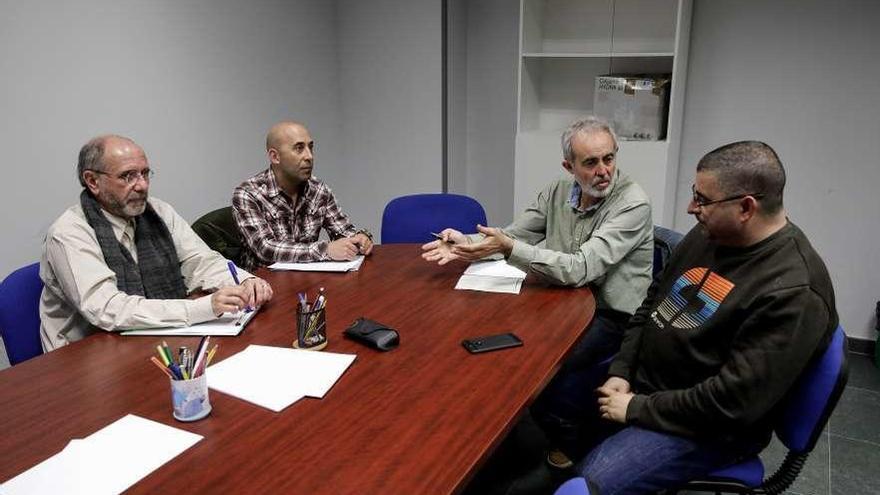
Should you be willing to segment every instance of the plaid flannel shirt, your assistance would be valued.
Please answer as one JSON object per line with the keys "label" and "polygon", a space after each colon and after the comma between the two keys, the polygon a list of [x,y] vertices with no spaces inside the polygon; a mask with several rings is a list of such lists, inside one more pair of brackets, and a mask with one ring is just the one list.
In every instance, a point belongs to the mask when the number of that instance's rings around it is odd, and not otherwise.
{"label": "plaid flannel shirt", "polygon": [[326,229],[331,239],[354,236],[358,231],[339,207],[330,188],[314,176],[302,185],[296,203],[278,186],[270,168],[243,182],[234,190],[232,202],[234,217],[242,237],[244,268],[249,269],[278,262],[295,262],[324,261],[330,259],[327,249],[329,241],[318,239],[322,228]]}

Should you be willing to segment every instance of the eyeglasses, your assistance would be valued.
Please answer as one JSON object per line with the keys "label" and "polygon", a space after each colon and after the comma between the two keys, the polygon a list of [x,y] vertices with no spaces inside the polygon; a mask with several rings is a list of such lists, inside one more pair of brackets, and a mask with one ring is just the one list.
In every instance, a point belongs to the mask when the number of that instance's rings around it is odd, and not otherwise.
{"label": "eyeglasses", "polygon": [[[139,178],[143,178],[145,182],[149,183],[151,179],[155,174],[154,170],[148,169],[138,171],[131,170],[114,177],[115,178],[124,182],[127,186],[131,186],[135,184]],[[92,170],[92,172],[113,177],[112,175],[106,172],[96,170]]]}
{"label": "eyeglasses", "polygon": [[716,200],[709,200],[696,191],[695,185],[692,185],[692,195],[693,201],[696,206],[701,208],[709,205],[736,200],[742,199],[749,196],[759,199],[765,195],[758,193],[752,193],[742,194]]}

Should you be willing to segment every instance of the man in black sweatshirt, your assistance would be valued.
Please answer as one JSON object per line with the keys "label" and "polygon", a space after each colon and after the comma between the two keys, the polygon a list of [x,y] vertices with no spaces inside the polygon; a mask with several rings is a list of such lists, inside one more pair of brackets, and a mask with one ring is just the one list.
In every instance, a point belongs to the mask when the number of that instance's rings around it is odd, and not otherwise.
{"label": "man in black sweatshirt", "polygon": [[597,392],[602,423],[597,425],[587,448],[594,447],[575,468],[604,494],[652,492],[677,485],[760,451],[769,442],[775,408],[812,358],[825,349],[838,322],[832,285],[825,265],[800,229],[787,219],[782,203],[785,173],[777,154],[765,143],[750,141],[728,144],[709,153],[699,162],[688,211],[700,223],[686,236],[628,325],[621,350],[611,367],[607,381]]}

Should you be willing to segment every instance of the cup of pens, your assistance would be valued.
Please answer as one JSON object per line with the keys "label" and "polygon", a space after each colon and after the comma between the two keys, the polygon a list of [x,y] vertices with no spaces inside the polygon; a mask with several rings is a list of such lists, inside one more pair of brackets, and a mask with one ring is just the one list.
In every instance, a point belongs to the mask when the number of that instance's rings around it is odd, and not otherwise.
{"label": "cup of pens", "polygon": [[212,408],[209,400],[207,379],[205,371],[217,349],[217,345],[207,352],[209,337],[205,337],[200,342],[195,354],[185,347],[181,347],[179,351],[179,357],[177,361],[165,342],[157,346],[157,351],[161,359],[154,357],[150,358],[170,379],[173,415],[176,420],[187,422],[194,421],[204,418],[210,413]]}
{"label": "cup of pens", "polygon": [[327,345],[326,326],[326,317],[325,313],[326,305],[326,300],[322,288],[319,293],[313,304],[309,304],[307,295],[300,293],[296,319],[297,327],[297,338],[292,344],[294,348],[310,350],[318,350],[322,349]]}

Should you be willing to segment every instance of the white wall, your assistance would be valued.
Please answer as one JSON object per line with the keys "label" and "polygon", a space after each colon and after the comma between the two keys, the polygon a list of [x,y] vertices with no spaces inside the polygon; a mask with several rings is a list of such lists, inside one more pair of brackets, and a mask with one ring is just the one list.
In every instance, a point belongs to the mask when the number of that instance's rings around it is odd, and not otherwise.
{"label": "white wall", "polygon": [[438,0],[338,0],[337,5],[339,60],[338,74],[340,89],[340,139],[332,144],[339,150],[338,161],[326,173],[320,163],[328,163],[320,150],[316,160],[318,173],[327,180],[343,207],[358,225],[370,229],[378,238],[383,207],[392,198],[407,194],[442,191],[442,3]]}
{"label": "white wall", "polygon": [[[271,123],[284,118],[301,118],[324,143],[338,142],[338,93],[334,4],[320,0],[180,1],[90,0],[69,3],[60,1],[0,1],[0,146],[3,150],[3,193],[0,197],[0,229],[4,234],[0,249],[0,278],[21,265],[37,260],[46,228],[67,207],[77,201],[80,188],[74,176],[78,149],[93,135],[111,132],[130,136],[144,147],[157,173],[150,192],[171,202],[185,218],[192,220],[211,209],[229,204],[233,187],[265,166],[264,135]],[[335,150],[329,145],[320,154],[327,163],[335,163]]]}
{"label": "white wall", "polygon": [[519,3],[511,0],[452,0],[450,4],[450,88],[450,191],[472,196],[484,206],[490,225],[505,226],[519,213],[514,211],[514,165],[516,118],[516,83],[517,75]]}
{"label": "white wall", "polygon": [[877,56],[880,45],[880,2],[848,0],[830,3],[818,0],[697,0],[694,10],[675,225],[678,230],[688,230],[694,223],[685,212],[696,163],[702,155],[720,145],[743,139],[760,139],[776,148],[789,174],[784,199],[790,219],[802,228],[827,263],[834,283],[841,322],[849,335],[861,338],[875,338],[873,311],[880,294],[880,248],[880,195],[875,191],[880,183],[880,67]]}

